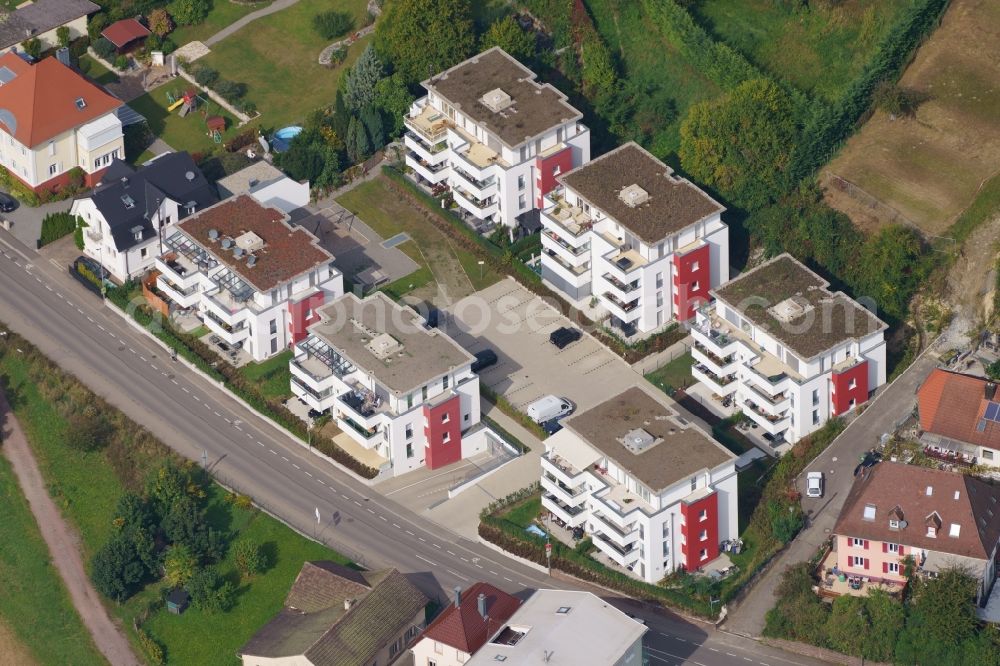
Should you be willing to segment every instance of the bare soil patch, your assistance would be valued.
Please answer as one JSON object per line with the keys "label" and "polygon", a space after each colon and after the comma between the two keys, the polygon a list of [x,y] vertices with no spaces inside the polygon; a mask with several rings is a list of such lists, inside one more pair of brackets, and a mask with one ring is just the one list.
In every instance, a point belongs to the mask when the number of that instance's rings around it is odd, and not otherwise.
{"label": "bare soil patch", "polygon": [[[942,234],[975,198],[981,184],[1000,170],[1000,4],[994,0],[953,0],[940,27],[921,48],[901,80],[901,86],[923,93],[929,99],[921,104],[914,119],[891,119],[885,112],[876,112],[830,164],[827,171],[849,181],[882,203],[873,207],[864,195],[852,197],[850,192],[827,185],[827,201],[850,216],[862,228],[873,229],[893,221],[895,210],[928,234]],[[824,173],[823,181],[826,186],[829,175]]]}
{"label": "bare soil patch", "polygon": [[0,666],[33,666],[38,663],[24,644],[17,638],[6,624],[0,618]]}

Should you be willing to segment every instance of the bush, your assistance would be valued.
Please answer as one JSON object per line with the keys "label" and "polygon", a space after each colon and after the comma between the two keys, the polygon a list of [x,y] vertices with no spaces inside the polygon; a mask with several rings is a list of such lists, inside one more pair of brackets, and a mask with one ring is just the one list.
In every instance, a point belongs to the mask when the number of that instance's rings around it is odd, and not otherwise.
{"label": "bush", "polygon": [[178,25],[186,26],[199,24],[205,20],[212,8],[212,0],[175,0],[168,7],[168,11]]}
{"label": "bush", "polygon": [[79,218],[67,212],[59,212],[57,213],[49,213],[43,218],[40,236],[40,246],[45,246],[61,238],[74,232],[78,225]]}
{"label": "bush", "polygon": [[70,43],[70,30],[68,26],[62,25],[57,28],[56,32],[57,42],[60,47],[68,47]]}
{"label": "bush", "polygon": [[207,88],[212,88],[219,79],[220,76],[218,71],[208,66],[197,66],[194,73],[195,81],[200,85]]}
{"label": "bush", "polygon": [[117,56],[117,49],[110,41],[103,37],[99,37],[93,44],[93,48],[97,55],[106,61],[111,61]]}
{"label": "bush", "polygon": [[68,446],[79,451],[89,452],[101,449],[107,444],[107,438],[112,434],[108,423],[102,415],[92,410],[88,410],[83,413],[73,413],[67,420],[66,442]]}
{"label": "bush", "polygon": [[350,14],[344,12],[334,11],[328,11],[313,16],[313,24],[314,28],[319,35],[325,39],[330,40],[340,37],[346,34],[353,28],[354,22]]}
{"label": "bush", "polygon": [[241,99],[246,93],[247,88],[245,84],[235,82],[220,78],[212,87],[214,91],[230,103],[234,103]]}
{"label": "bush", "polygon": [[119,70],[123,71],[127,69],[129,65],[129,57],[123,54],[117,56],[114,61],[114,67]]}
{"label": "bush", "polygon": [[132,541],[119,532],[111,538],[93,557],[91,563],[91,578],[97,590],[106,597],[119,602],[124,601],[138,590],[147,573]]}
{"label": "bush", "polygon": [[267,561],[261,547],[257,542],[247,539],[237,542],[234,546],[234,557],[236,566],[243,577],[251,577],[264,571],[267,566]]}
{"label": "bush", "polygon": [[184,587],[191,597],[192,606],[207,613],[225,612],[231,609],[234,602],[234,588],[231,582],[222,582],[216,571],[211,568],[198,569]]}

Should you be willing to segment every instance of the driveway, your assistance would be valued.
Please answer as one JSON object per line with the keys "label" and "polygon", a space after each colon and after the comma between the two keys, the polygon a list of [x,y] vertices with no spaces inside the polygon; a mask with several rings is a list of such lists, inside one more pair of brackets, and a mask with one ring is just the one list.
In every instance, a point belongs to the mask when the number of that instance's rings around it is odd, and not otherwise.
{"label": "driveway", "polygon": [[21,203],[12,213],[0,213],[0,217],[10,220],[13,224],[10,232],[22,243],[28,247],[34,249],[40,236],[43,218],[50,213],[69,211],[72,205],[73,199],[48,203],[37,207],[31,207]]}
{"label": "driveway", "polygon": [[567,397],[577,405],[578,412],[587,409],[634,385],[641,378],[628,364],[584,332],[581,339],[558,351],[549,341],[550,331],[573,324],[540,298],[511,279],[505,279],[458,302],[449,309],[445,330],[461,345],[473,353],[489,347],[497,353],[498,363],[480,373],[481,382],[503,396],[521,411],[538,398],[550,394]]}

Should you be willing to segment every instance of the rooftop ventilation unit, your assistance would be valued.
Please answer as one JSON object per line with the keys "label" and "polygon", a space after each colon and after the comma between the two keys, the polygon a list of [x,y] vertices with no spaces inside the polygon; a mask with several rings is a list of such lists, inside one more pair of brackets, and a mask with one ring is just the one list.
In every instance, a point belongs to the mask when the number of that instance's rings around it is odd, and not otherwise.
{"label": "rooftop ventilation unit", "polygon": [[252,231],[248,231],[237,237],[235,241],[237,246],[248,253],[258,251],[263,249],[265,244],[264,240],[258,235]]}
{"label": "rooftop ventilation unit", "polygon": [[805,299],[798,296],[793,296],[780,302],[768,309],[769,313],[781,322],[788,323],[804,315],[814,309],[814,306]]}
{"label": "rooftop ventilation unit", "polygon": [[402,352],[404,348],[402,344],[392,336],[387,333],[381,333],[376,336],[365,346],[378,360],[386,361],[393,355]]}
{"label": "rooftop ventilation unit", "polygon": [[513,102],[511,96],[501,89],[497,88],[484,94],[480,99],[483,104],[494,113],[498,113],[503,110],[508,108]]}
{"label": "rooftop ventilation unit", "polygon": [[627,433],[622,440],[622,444],[633,454],[638,454],[648,449],[654,444],[656,440],[650,433],[643,429],[636,429]]}
{"label": "rooftop ventilation unit", "polygon": [[632,184],[623,188],[619,193],[620,200],[630,207],[634,208],[646,203],[649,199],[649,194],[637,184]]}
{"label": "rooftop ventilation unit", "polygon": [[244,253],[243,249],[237,246],[233,250],[233,255],[235,259],[239,259],[243,257]]}
{"label": "rooftop ventilation unit", "polygon": [[247,259],[247,267],[251,267],[255,266],[257,260],[256,256],[251,254]]}

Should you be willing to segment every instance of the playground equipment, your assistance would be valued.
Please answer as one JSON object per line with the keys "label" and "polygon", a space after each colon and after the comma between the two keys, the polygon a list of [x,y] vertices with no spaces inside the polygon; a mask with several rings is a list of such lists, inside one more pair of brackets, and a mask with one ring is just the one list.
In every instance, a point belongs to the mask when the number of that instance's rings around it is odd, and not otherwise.
{"label": "playground equipment", "polygon": [[[184,103],[184,99],[178,99],[169,103],[168,109],[167,107],[168,112],[172,112],[179,106]],[[168,94],[168,100],[172,98],[172,95]]]}
{"label": "playground equipment", "polygon": [[195,109],[200,99],[200,97],[195,89],[189,89],[177,97],[171,92],[167,90],[168,112],[171,112],[178,107],[180,107],[179,116],[183,117]]}
{"label": "playground equipment", "polygon": [[226,123],[225,118],[221,116],[206,116],[206,126],[209,134],[215,143],[222,143],[222,133],[225,129]]}

